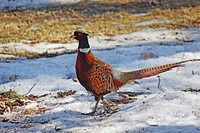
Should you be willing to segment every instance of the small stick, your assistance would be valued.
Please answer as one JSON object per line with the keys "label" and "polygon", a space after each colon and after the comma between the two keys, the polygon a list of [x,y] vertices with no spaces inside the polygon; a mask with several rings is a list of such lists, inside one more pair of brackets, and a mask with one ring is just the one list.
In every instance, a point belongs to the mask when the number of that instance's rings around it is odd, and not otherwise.
{"label": "small stick", "polygon": [[161,80],[159,75],[157,76],[158,78],[158,86],[157,86],[160,90],[164,92],[161,88],[160,86]]}
{"label": "small stick", "polygon": [[23,95],[28,95],[32,90],[35,86],[37,84],[34,84],[26,94]]}
{"label": "small stick", "polygon": [[[184,44],[183,47],[184,45],[184,49],[182,57],[182,62],[184,59],[187,47],[187,44],[183,41],[184,39],[184,37],[181,39]],[[176,71],[176,75],[179,69],[179,66]],[[189,38],[187,36],[186,34],[186,38]],[[182,33],[182,35],[183,35],[183,34]]]}

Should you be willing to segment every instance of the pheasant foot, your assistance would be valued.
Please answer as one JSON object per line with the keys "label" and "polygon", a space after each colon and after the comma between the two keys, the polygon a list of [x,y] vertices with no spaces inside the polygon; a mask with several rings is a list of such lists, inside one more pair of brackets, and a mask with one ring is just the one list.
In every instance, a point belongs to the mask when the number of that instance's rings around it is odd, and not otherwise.
{"label": "pheasant foot", "polygon": [[112,108],[112,104],[111,106],[103,100],[102,99],[104,111],[105,114],[112,114],[116,112],[118,112],[116,111],[120,108]]}
{"label": "pheasant foot", "polygon": [[80,113],[83,115],[94,115],[96,111],[98,104],[100,100],[99,98],[96,102],[95,106],[92,112],[88,113]]}

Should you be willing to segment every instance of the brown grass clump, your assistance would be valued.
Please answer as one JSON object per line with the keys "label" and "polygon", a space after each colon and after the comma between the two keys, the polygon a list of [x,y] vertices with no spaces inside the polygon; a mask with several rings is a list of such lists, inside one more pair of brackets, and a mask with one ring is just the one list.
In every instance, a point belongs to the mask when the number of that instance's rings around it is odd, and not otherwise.
{"label": "brown grass clump", "polygon": [[[134,32],[148,27],[153,28],[158,28],[163,27],[172,29],[186,27],[200,27],[200,18],[199,20],[200,12],[200,6],[193,8],[185,8],[177,10],[160,10],[162,9],[151,10],[148,14],[140,16],[135,16],[131,13],[124,11],[119,12],[115,13],[111,12],[99,15],[99,14],[88,17],[84,14],[80,14],[79,12],[70,12],[58,11],[42,12],[26,11],[22,12],[6,13],[1,13],[0,16],[0,43],[17,42],[24,40],[31,40],[33,45],[40,42],[59,43],[68,43],[72,41],[68,38],[75,30],[80,29],[90,32],[91,36],[99,35],[103,35],[112,36]],[[155,20],[159,21],[166,20],[170,21],[166,23],[154,23],[149,25],[145,25],[141,26],[135,24],[142,22],[148,21],[151,20]]]}

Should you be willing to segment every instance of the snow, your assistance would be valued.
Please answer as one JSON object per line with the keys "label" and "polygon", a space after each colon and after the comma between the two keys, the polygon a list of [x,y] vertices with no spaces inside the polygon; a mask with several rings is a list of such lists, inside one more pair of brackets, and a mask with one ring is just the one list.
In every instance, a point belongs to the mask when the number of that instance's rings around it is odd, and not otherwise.
{"label": "snow", "polygon": [[[147,45],[145,44],[151,45],[155,43],[163,45],[181,45],[177,48],[180,49],[186,49],[184,48],[189,46],[187,45],[183,45],[186,47],[180,46],[185,43],[183,42],[185,41],[189,41],[189,42],[199,38],[199,29],[192,29],[172,30],[166,30],[161,28],[161,29],[154,30],[154,34],[152,34],[152,30],[150,29],[145,30],[126,35],[121,35],[114,37],[102,36],[98,36],[91,38],[90,37],[90,42],[92,45],[92,49],[95,50],[100,50],[111,49],[115,48],[119,46],[140,45]],[[65,44],[49,44],[44,42],[32,45],[28,45],[23,43],[24,41],[20,42],[22,43],[17,43],[1,44],[0,47],[1,52],[2,50],[6,48],[7,50],[14,51],[17,49],[19,51],[27,51],[40,54],[49,53],[49,54],[64,53],[70,53],[74,52],[77,48],[77,43]],[[0,54],[0,58],[5,59],[16,58],[20,58],[12,55],[8,55]],[[168,54],[170,54],[166,52],[171,52],[169,51],[164,51]]]}
{"label": "snow", "polygon": [[[42,6],[50,4],[65,4],[76,3],[82,1],[98,1],[96,0],[0,0],[0,10],[6,11],[17,10],[21,10],[29,8],[33,8],[37,7],[35,8]],[[150,3],[153,1],[149,1]]]}
{"label": "snow", "polygon": [[[1,72],[0,88],[4,90],[15,90],[21,94],[26,94],[34,84],[36,84],[30,93],[36,95],[49,94],[37,100],[37,103],[33,102],[22,108],[30,109],[28,108],[46,107],[51,109],[42,114],[38,114],[26,115],[18,113],[8,113],[1,116],[17,122],[18,123],[0,122],[0,132],[54,132],[58,131],[63,132],[138,132],[161,132],[166,133],[171,132],[196,133],[200,132],[200,92],[187,92],[181,91],[188,88],[199,89],[200,85],[199,81],[200,77],[200,62],[192,62],[186,63],[184,67],[175,68],[170,71],[160,74],[160,87],[158,87],[158,77],[155,76],[144,79],[138,80],[139,84],[130,83],[120,88],[119,92],[137,92],[136,100],[127,104],[118,104],[119,110],[110,116],[102,116],[98,115],[92,116],[87,116],[80,114],[90,112],[94,106],[94,99],[79,83],[73,80],[76,79],[75,70],[76,53],[61,55],[56,57],[35,59],[24,59],[1,61],[0,64]],[[104,61],[108,63],[115,68],[122,71],[127,71],[134,70],[156,66],[183,60],[187,59],[200,58],[200,29],[189,28],[180,30],[150,29],[140,31],[130,34],[111,37],[101,36],[90,38],[89,39],[94,54]],[[76,50],[78,43],[66,44],[48,44],[42,43],[35,46],[28,46],[18,43],[19,44],[10,43],[11,47],[42,52],[50,49],[53,51],[58,48],[65,50]],[[63,98],[55,98],[56,92],[69,90],[76,90],[75,94],[67,96]],[[112,93],[105,96],[105,100],[120,98],[117,93]],[[143,52],[156,54],[154,57],[143,56]],[[99,104],[98,112],[103,109],[102,104]]]}
{"label": "snow", "polygon": [[145,26],[153,24],[157,24],[166,23],[170,23],[172,21],[166,20],[159,21],[157,20],[149,20],[151,21],[147,21],[141,22],[136,24],[136,26]]}
{"label": "snow", "polygon": [[49,4],[59,4],[70,3],[79,2],[82,0],[0,0],[0,10],[8,11],[11,10],[20,9],[24,9],[28,8],[33,7],[43,6]]}

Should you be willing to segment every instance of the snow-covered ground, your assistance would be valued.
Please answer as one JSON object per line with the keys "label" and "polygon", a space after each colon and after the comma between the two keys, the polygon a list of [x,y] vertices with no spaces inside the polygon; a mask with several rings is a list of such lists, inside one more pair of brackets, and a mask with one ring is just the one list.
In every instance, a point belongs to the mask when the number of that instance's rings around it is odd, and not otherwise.
{"label": "snow-covered ground", "polygon": [[[118,104],[119,108],[117,112],[108,117],[96,115],[94,116],[87,116],[80,114],[90,112],[94,105],[94,98],[78,83],[73,79],[76,78],[75,69],[76,54],[67,54],[50,58],[31,59],[33,60],[22,59],[10,61],[0,61],[0,73],[1,77],[0,84],[0,88],[4,90],[12,89],[21,94],[26,94],[34,84],[36,84],[30,93],[35,95],[50,94],[37,100],[37,103],[33,102],[22,108],[30,108],[45,107],[51,109],[42,114],[27,115],[15,113],[10,113],[0,116],[5,117],[16,123],[0,122],[0,132],[54,132],[58,131],[63,132],[150,132],[162,132],[167,133],[171,132],[196,133],[200,132],[200,92],[187,92],[181,91],[189,88],[200,89],[200,62],[194,62],[186,63],[185,67],[181,67],[173,69],[160,75],[160,86],[158,89],[158,79],[156,76],[140,80],[138,84],[131,83],[122,87],[119,91],[124,92],[131,92],[142,93],[142,95],[137,95],[135,101],[127,104]],[[117,69],[123,71],[127,71],[139,69],[180,61],[187,59],[200,58],[200,29],[194,29],[186,29],[171,31],[173,30],[157,29],[158,30],[149,29],[126,35],[122,35],[110,38],[105,36],[90,38],[89,41],[93,49],[93,53],[101,59]],[[56,92],[68,90],[76,90],[75,94],[61,98],[55,98]],[[63,46],[65,50],[75,50],[78,44],[68,44]],[[107,100],[118,97],[117,93],[113,93],[105,96]],[[50,45],[41,45],[42,49],[58,46],[55,44]],[[39,45],[30,49],[38,51]],[[101,103],[98,110],[102,109]]]}
{"label": "snow-covered ground", "polygon": [[2,10],[6,11],[18,9],[19,11],[19,9],[23,9],[35,7],[42,6],[50,4],[60,4],[71,3],[83,1],[84,0],[0,0],[0,10]]}

